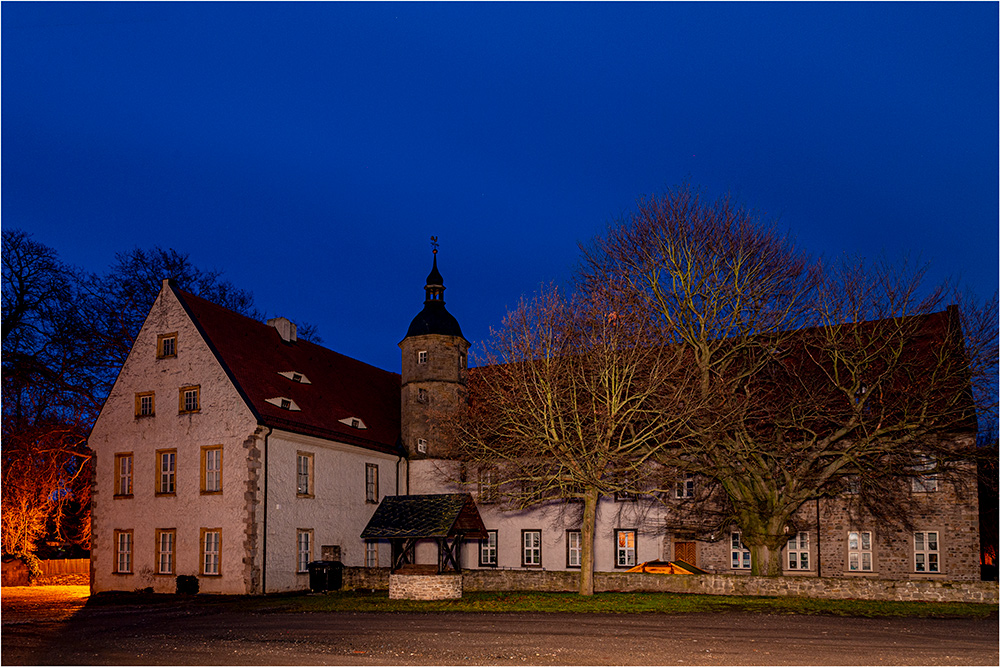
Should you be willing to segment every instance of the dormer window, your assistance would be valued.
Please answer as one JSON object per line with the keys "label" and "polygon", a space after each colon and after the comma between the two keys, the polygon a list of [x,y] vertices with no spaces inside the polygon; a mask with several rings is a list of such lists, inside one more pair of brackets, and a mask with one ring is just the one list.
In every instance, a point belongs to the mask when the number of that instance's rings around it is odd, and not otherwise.
{"label": "dormer window", "polygon": [[294,382],[302,384],[311,384],[311,383],[304,373],[297,371],[279,371],[278,374]]}
{"label": "dormer window", "polygon": [[284,410],[295,411],[300,411],[301,409],[294,400],[287,397],[276,397],[264,399],[266,402]]}
{"label": "dormer window", "polygon": [[367,429],[367,425],[365,424],[363,420],[357,417],[349,417],[339,420],[339,422],[356,429],[363,430]]}

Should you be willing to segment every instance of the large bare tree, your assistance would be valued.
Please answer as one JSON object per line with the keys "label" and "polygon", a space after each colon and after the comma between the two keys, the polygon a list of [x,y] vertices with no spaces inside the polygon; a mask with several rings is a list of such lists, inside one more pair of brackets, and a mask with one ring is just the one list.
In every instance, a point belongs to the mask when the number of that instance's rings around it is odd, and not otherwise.
{"label": "large bare tree", "polygon": [[809,258],[772,224],[727,199],[705,202],[688,187],[640,201],[635,212],[614,224],[586,250],[580,285],[585,292],[617,285],[647,307],[656,320],[663,341],[677,357],[687,359],[688,384],[696,389],[698,413],[684,420],[687,432],[678,445],[659,448],[660,461],[699,475],[722,488],[731,520],[740,527],[756,574],[781,575],[780,553],[794,514],[808,500],[842,492],[848,479],[879,479],[881,490],[916,473],[945,474],[972,454],[957,443],[971,442],[977,409],[995,415],[995,392],[983,391],[996,369],[996,297],[984,306],[944,309],[954,293],[945,288],[924,289],[921,271],[906,271],[905,266],[848,261],[831,266]]}
{"label": "large bare tree", "polygon": [[465,461],[471,482],[479,483],[483,500],[492,496],[509,507],[523,508],[556,500],[582,503],[582,557],[579,593],[593,595],[594,535],[599,497],[617,492],[633,492],[650,469],[646,463],[655,448],[674,440],[678,421],[664,418],[663,403],[677,404],[684,389],[679,381],[669,385],[666,379],[678,376],[676,358],[647,338],[652,332],[644,310],[635,308],[626,290],[595,290],[585,296],[567,297],[552,287],[508,313],[500,330],[493,333],[486,357],[470,375],[470,404],[454,438],[457,456]]}

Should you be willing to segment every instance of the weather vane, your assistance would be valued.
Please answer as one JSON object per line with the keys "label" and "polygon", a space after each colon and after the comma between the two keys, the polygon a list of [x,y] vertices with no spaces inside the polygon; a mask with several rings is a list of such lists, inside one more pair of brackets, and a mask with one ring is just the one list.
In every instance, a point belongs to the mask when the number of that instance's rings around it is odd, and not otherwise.
{"label": "weather vane", "polygon": [[438,237],[436,236],[431,236],[431,243],[432,249],[434,254],[437,254],[439,245],[438,242]]}

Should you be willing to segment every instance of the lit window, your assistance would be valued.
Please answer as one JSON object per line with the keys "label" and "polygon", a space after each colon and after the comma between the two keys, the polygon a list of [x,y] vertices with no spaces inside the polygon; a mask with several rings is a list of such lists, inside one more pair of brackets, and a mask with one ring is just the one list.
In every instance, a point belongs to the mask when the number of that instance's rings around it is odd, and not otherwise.
{"label": "lit window", "polygon": [[309,453],[297,452],[297,494],[300,496],[313,496],[313,454]]}
{"label": "lit window", "polygon": [[498,560],[498,551],[497,546],[498,534],[496,530],[487,531],[487,537],[479,541],[479,565],[486,567],[496,567]]}
{"label": "lit window", "polygon": [[301,529],[297,531],[297,572],[302,573],[308,571],[308,565],[312,560],[312,537],[313,531],[308,529]]}
{"label": "lit window", "polygon": [[201,534],[202,556],[201,561],[202,565],[201,574],[204,575],[216,576],[221,574],[221,529],[202,529]]}
{"label": "lit window", "polygon": [[567,567],[581,567],[582,563],[582,535],[581,531],[575,530],[570,530],[566,532],[567,540]]}
{"label": "lit window", "polygon": [[676,481],[675,490],[675,497],[679,499],[686,498],[692,498],[694,495],[694,477],[692,473],[687,473],[684,479]]}
{"label": "lit window", "polygon": [[114,530],[115,550],[115,573],[124,574],[132,574],[132,568],[133,530]]}
{"label": "lit window", "polygon": [[174,574],[174,559],[176,535],[176,531],[172,529],[168,530],[158,530],[156,532],[157,566],[157,574]]}
{"label": "lit window", "polygon": [[366,502],[373,503],[378,503],[378,466],[375,464],[367,463],[365,476],[366,494]]}
{"label": "lit window", "polygon": [[177,352],[177,333],[171,333],[169,334],[162,334],[158,336],[157,343],[157,358],[166,358],[175,357]]}
{"label": "lit window", "polygon": [[542,551],[541,548],[541,530],[522,530],[522,566],[529,567],[540,567]]}
{"label": "lit window", "polygon": [[731,555],[732,569],[751,569],[751,553],[742,542],[741,536],[740,532],[734,531],[731,535]]}
{"label": "lit window", "polygon": [[872,541],[872,534],[868,531],[852,531],[848,533],[848,570],[854,572],[869,572],[873,571]]}
{"label": "lit window", "polygon": [[179,413],[187,413],[198,412],[200,409],[200,386],[188,386],[180,388],[179,395]]}
{"label": "lit window", "polygon": [[155,410],[154,392],[144,392],[135,394],[135,413],[136,417],[154,416]]}
{"label": "lit window", "polygon": [[157,479],[156,494],[174,494],[176,490],[176,449],[169,450],[156,450],[157,464]]}
{"label": "lit window", "polygon": [[931,532],[914,532],[914,546],[915,568],[915,572],[923,572],[936,573],[940,572],[939,546],[938,543],[938,532],[935,531]]}
{"label": "lit window", "polygon": [[379,563],[378,550],[378,542],[371,540],[373,541],[366,541],[365,564],[368,568],[378,567]]}
{"label": "lit window", "polygon": [[428,359],[428,352],[424,350],[417,352],[417,360],[418,364],[426,364]]}
{"label": "lit window", "polygon": [[809,551],[809,536],[808,532],[802,531],[792,536],[787,542],[788,564],[788,569],[803,570],[808,570],[810,566]]}
{"label": "lit window", "polygon": [[201,489],[203,493],[218,493],[222,491],[222,446],[213,446],[211,447],[202,447],[201,452],[202,459],[201,472]]}
{"label": "lit window", "polygon": [[636,534],[635,530],[615,530],[616,544],[616,567],[622,568],[627,567],[633,567],[636,563],[636,546],[635,542]]}
{"label": "lit window", "polygon": [[115,454],[115,496],[131,496],[133,492],[132,490],[133,472],[133,457],[132,453]]}

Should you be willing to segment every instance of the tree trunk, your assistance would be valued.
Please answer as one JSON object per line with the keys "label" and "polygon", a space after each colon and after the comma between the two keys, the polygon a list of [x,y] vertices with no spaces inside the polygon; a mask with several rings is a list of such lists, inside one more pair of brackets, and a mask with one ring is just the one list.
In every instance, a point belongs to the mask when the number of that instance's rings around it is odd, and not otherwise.
{"label": "tree trunk", "polygon": [[581,534],[581,567],[579,583],[579,594],[589,596],[594,594],[594,541],[596,522],[596,517],[599,495],[596,487],[590,486],[585,490]]}
{"label": "tree trunk", "polygon": [[751,573],[760,576],[783,576],[782,545],[786,540],[783,535],[775,540],[773,536],[768,536],[767,540],[770,544],[765,543],[754,545],[747,545],[751,552]]}

